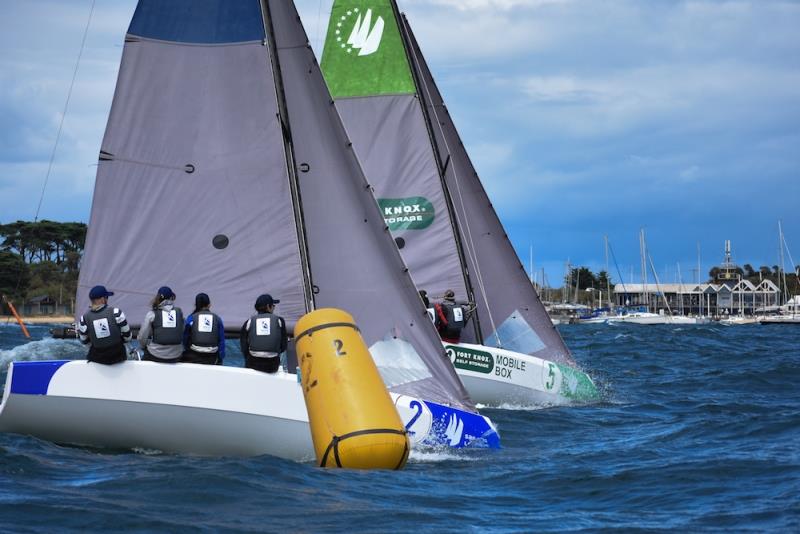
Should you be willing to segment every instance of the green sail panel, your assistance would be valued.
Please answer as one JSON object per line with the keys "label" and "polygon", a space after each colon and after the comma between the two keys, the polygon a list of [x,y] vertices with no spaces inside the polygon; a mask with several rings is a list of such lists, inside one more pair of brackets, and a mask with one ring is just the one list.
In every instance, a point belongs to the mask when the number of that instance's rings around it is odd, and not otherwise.
{"label": "green sail panel", "polygon": [[415,94],[416,89],[391,2],[387,0],[336,0],[333,6],[321,64],[330,92],[335,99],[351,97],[378,95]]}

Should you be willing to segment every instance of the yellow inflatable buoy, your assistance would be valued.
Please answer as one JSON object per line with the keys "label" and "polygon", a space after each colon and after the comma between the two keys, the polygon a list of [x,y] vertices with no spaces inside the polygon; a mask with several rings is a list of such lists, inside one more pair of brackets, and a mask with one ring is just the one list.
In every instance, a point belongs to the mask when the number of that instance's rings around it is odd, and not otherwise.
{"label": "yellow inflatable buoy", "polygon": [[296,347],[301,369],[301,383],[308,412],[315,451],[320,466],[360,469],[402,469],[408,457],[409,443],[405,428],[352,316],[339,309],[328,308],[318,310],[303,316],[296,325]]}

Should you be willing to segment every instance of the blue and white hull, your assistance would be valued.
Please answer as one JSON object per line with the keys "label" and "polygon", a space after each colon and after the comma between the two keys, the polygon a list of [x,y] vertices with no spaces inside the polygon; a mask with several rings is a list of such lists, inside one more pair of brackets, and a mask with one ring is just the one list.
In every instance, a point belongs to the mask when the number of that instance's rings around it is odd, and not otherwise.
{"label": "blue and white hull", "polygon": [[[109,366],[80,361],[55,361],[15,362],[10,365],[0,413],[0,431],[24,434],[59,443],[102,448],[159,450],[164,452],[216,456],[251,456],[267,454],[299,461],[315,459],[303,394],[295,376],[283,373],[271,375],[240,368],[186,364],[167,365],[141,361],[131,361]],[[481,415],[403,396],[393,394],[399,414],[405,422],[413,446],[482,447],[499,447],[499,437],[490,420]]]}

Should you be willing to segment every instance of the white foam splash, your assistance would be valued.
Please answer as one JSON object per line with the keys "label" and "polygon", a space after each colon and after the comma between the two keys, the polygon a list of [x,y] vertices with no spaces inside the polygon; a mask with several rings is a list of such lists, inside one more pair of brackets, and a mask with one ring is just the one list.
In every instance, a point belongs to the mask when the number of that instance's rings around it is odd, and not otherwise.
{"label": "white foam splash", "polygon": [[412,448],[409,457],[409,462],[414,463],[435,463],[449,461],[474,462],[480,459],[476,457],[468,454],[460,454],[455,452],[451,449],[418,449]]}
{"label": "white foam splash", "polygon": [[68,340],[49,338],[34,341],[5,350],[0,349],[0,369],[5,369],[11,361],[36,361],[60,359],[72,359],[85,357],[85,350],[78,340]]}
{"label": "white foam splash", "polygon": [[157,449],[153,449],[140,447],[135,447],[131,450],[136,454],[139,454],[147,456],[151,456],[164,455],[163,451]]}
{"label": "white foam splash", "polygon": [[536,411],[543,410],[557,406],[559,405],[555,403],[540,404],[536,405],[524,404],[502,403],[498,406],[493,408],[504,410],[515,411]]}

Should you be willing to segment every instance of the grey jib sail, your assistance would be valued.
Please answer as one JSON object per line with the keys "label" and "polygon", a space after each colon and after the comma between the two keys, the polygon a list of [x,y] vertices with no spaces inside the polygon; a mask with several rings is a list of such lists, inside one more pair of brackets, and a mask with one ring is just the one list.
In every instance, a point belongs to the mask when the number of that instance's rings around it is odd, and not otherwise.
{"label": "grey jib sail", "polygon": [[144,317],[149,299],[160,285],[170,285],[178,295],[178,304],[190,309],[194,294],[204,290],[227,325],[240,325],[250,315],[256,295],[267,292],[280,299],[279,311],[291,324],[312,308],[337,307],[352,313],[380,366],[392,390],[462,407],[471,404],[440,345],[348,141],[292,2],[247,0],[139,0],[126,40],[118,81],[100,157],[88,235],[77,299],[88,303],[88,288],[101,282],[115,292],[112,303],[124,309],[134,325]]}
{"label": "grey jib sail", "polygon": [[[464,148],[410,30],[400,17],[394,0],[336,0],[326,41],[323,68],[348,132],[383,205],[387,199],[424,197],[431,188],[438,189],[443,204],[437,208],[437,217],[446,218],[452,224],[412,229],[397,234],[407,245],[401,251],[418,286],[435,295],[461,275],[461,285],[454,288],[462,299],[465,293],[477,304],[477,318],[461,337],[463,341],[502,347],[559,362],[573,363],[569,352],[545,311],[497,217]],[[380,45],[365,52],[358,35],[377,33],[379,28],[384,33]],[[452,260],[460,259],[462,270],[454,271],[450,265],[437,262],[436,254],[445,249]],[[365,20],[375,21],[376,16],[382,21],[365,30]],[[359,14],[352,32],[351,12]],[[427,165],[425,173],[417,168],[423,160]],[[397,33],[397,47],[391,38]],[[417,249],[410,250],[412,240]]]}
{"label": "grey jib sail", "polygon": [[556,362],[574,364],[571,354],[551,321],[527,275],[487,195],[442,98],[407,20],[403,14],[402,28],[408,44],[412,63],[419,74],[421,89],[433,127],[435,141],[434,146],[444,163],[446,185],[452,196],[454,213],[459,223],[471,277],[479,279],[473,284],[484,336],[484,344],[532,354]]}

